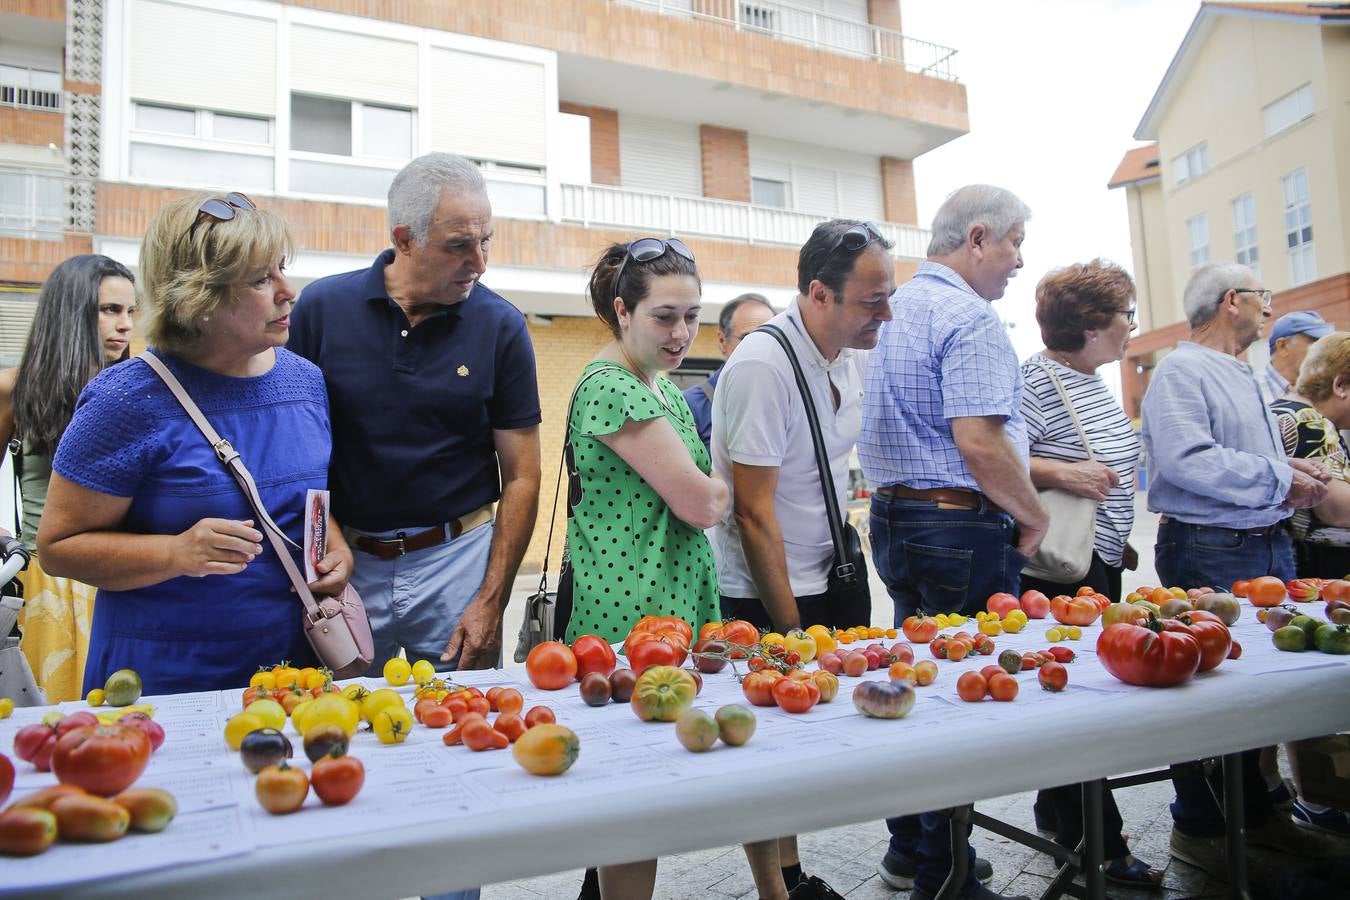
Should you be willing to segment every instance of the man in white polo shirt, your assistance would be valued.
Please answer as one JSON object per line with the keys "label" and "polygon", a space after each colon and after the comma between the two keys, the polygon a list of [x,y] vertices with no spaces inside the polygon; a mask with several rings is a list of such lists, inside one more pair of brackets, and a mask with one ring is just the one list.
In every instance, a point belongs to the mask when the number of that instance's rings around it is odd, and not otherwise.
{"label": "man in white polo shirt", "polygon": [[[812,436],[792,365],[780,343],[770,334],[758,330],[747,335],[721,371],[712,409],[712,453],[715,472],[731,487],[732,501],[710,535],[716,560],[723,615],[782,632],[818,623],[845,626],[868,623],[871,611],[832,609],[826,583],[834,552]],[[784,333],[805,375],[817,413],[840,511],[845,509],[850,455],[862,426],[862,356],[854,351],[876,346],[880,325],[891,318],[889,299],[896,286],[890,246],[871,223],[835,220],[818,225],[798,255],[798,298],[768,323]],[[801,877],[795,836],[778,841],[780,860],[791,899],[839,896],[817,879]]]}

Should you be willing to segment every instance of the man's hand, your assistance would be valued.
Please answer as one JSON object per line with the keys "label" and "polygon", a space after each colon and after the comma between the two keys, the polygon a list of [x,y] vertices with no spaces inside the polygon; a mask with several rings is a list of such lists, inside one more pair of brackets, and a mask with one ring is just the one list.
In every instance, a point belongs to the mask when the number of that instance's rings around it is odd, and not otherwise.
{"label": "man's hand", "polygon": [[1077,462],[1063,464],[1059,486],[1077,495],[1099,501],[1104,500],[1111,489],[1119,484],[1119,475],[1107,465],[1091,460],[1084,460]]}
{"label": "man's hand", "polygon": [[462,670],[493,668],[498,664],[502,641],[502,607],[498,598],[480,594],[465,610],[451,636],[440,659],[442,663],[458,659],[456,668]]}
{"label": "man's hand", "polygon": [[329,552],[315,564],[315,571],[320,576],[317,580],[308,584],[311,593],[318,597],[336,597],[344,591],[351,575],[353,564],[352,553],[344,547]]}
{"label": "man's hand", "polygon": [[1291,457],[1286,460],[1290,466],[1298,472],[1302,472],[1323,483],[1329,482],[1332,476],[1330,469],[1324,464],[1312,459],[1296,458]]}
{"label": "man's hand", "polygon": [[1019,539],[1016,548],[1018,553],[1029,559],[1035,555],[1048,530],[1049,520],[1048,515],[1032,522],[1019,522]]}
{"label": "man's hand", "polygon": [[1327,484],[1295,467],[1289,490],[1283,503],[1284,506],[1296,509],[1314,507],[1324,500],[1328,492]]}
{"label": "man's hand", "polygon": [[1122,567],[1127,570],[1134,571],[1138,568],[1139,558],[1137,550],[1131,544],[1127,543],[1123,552]]}

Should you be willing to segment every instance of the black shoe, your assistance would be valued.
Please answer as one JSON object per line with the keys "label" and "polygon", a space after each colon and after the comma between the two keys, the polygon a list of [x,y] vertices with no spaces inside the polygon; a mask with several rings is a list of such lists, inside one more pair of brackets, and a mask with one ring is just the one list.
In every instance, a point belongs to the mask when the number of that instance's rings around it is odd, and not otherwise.
{"label": "black shoe", "polygon": [[804,875],[797,885],[788,893],[789,900],[844,900],[843,896],[837,892],[822,879],[813,875]]}
{"label": "black shoe", "polygon": [[[1031,900],[1025,895],[1004,895],[998,894],[980,884],[970,893],[960,895],[959,900]],[[931,900],[934,896],[915,887],[910,896],[910,900]]]}
{"label": "black shoe", "polygon": [[[913,888],[916,871],[915,862],[888,849],[878,869],[878,876],[889,886],[897,890],[909,890]],[[988,860],[976,857],[973,868],[976,879],[981,883],[986,883],[993,879],[993,866]]]}

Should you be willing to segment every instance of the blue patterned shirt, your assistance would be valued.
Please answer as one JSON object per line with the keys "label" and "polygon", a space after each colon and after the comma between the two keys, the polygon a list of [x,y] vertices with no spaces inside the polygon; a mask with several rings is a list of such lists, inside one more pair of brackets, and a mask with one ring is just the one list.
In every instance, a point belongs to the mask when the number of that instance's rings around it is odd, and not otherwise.
{"label": "blue patterned shirt", "polygon": [[1008,438],[1024,461],[1029,457],[1026,428],[1021,409],[1022,381],[1019,363],[1005,328],[989,302],[981,297],[952,269],[932,261],[924,261],[910,281],[898,288],[891,300],[894,320],[883,325],[877,348],[871,352],[866,375],[863,431],[857,450],[869,483],[878,486],[900,483],[916,489],[955,487],[980,490],[954,442],[950,419],[962,417],[1003,416]]}

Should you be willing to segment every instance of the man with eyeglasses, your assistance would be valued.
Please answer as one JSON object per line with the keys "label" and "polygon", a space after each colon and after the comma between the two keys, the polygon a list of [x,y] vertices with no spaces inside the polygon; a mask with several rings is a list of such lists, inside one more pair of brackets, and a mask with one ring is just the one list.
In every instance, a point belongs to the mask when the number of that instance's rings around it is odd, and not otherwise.
{"label": "man with eyeglasses", "polygon": [[[1263,402],[1254,372],[1239,356],[1260,337],[1270,313],[1270,295],[1250,269],[1237,263],[1210,263],[1195,269],[1186,285],[1182,303],[1191,329],[1189,341],[1183,341],[1157,365],[1143,402],[1143,441],[1149,462],[1148,510],[1160,514],[1154,564],[1163,585],[1228,589],[1235,581],[1271,575],[1285,582],[1295,577],[1295,562],[1286,520],[1295,509],[1314,506],[1326,496],[1329,472],[1317,462],[1286,457],[1274,417]],[[1170,854],[1224,881],[1228,876],[1222,813],[1203,775],[1174,777],[1175,794]],[[1247,843],[1301,856],[1318,856],[1328,851],[1324,839],[1297,828],[1288,817],[1275,810],[1258,766],[1259,748],[1243,755],[1243,785]]]}
{"label": "man with eyeglasses", "polygon": [[374,674],[403,647],[409,660],[426,659],[441,668],[483,669],[499,664],[503,612],[536,518],[540,478],[539,403],[533,350],[522,312],[481,283],[493,234],[492,211],[482,176],[475,163],[448,153],[429,153],[412,161],[394,177],[389,191],[388,214],[392,244],[366,269],[319,279],[305,288],[293,315],[289,348],[319,365],[327,382],[333,426],[332,494],[334,515],[348,532],[356,557],[354,583],[364,598],[375,634]]}
{"label": "man with eyeglasses", "polygon": [[[731,489],[731,504],[711,533],[723,614],[783,633],[817,624],[840,628],[870,623],[870,603],[864,590],[829,590],[835,549],[824,503],[822,477],[805,402],[787,351],[769,331],[762,330],[748,334],[720,372],[720,384],[713,398],[712,451],[714,469]],[[892,317],[889,300],[895,286],[892,246],[872,223],[834,219],[817,226],[798,254],[797,297],[764,328],[777,328],[798,360],[819,425],[832,490],[842,517],[845,510],[850,457],[862,426],[862,354],[875,345],[881,325]],[[790,900],[822,900],[840,896],[816,877],[802,879],[795,836],[779,839],[777,850]]]}
{"label": "man with eyeglasses", "polygon": [[[891,299],[894,316],[868,361],[862,437],[857,448],[868,482],[878,486],[872,498],[870,526],[874,563],[892,598],[896,627],[917,611],[975,614],[995,592],[1018,593],[1021,569],[1037,549],[1048,527],[1048,515],[1030,479],[1027,431],[1021,411],[1022,378],[1019,361],[992,302],[1004,296],[1008,281],[1022,267],[1021,246],[1030,209],[1010,191],[987,185],[969,185],[954,192],[936,213],[927,259]],[[936,812],[887,820],[892,841],[878,870],[883,881],[897,889],[913,888],[912,898],[927,900],[938,893],[952,868],[949,818]],[[970,865],[958,896],[964,900],[996,900],[1000,896],[977,883],[992,878],[992,868],[969,849]]]}
{"label": "man with eyeglasses", "polygon": [[[717,338],[719,350],[724,360],[728,359],[746,335],[774,317],[775,311],[767,299],[758,293],[748,292],[736,297],[724,305],[719,315]],[[705,381],[687,389],[683,393],[692,413],[701,439],[711,454],[712,414],[713,398],[724,366],[719,368]]]}
{"label": "man with eyeglasses", "polygon": [[[1314,311],[1297,311],[1286,314],[1275,321],[1268,339],[1270,358],[1259,379],[1263,401],[1267,405],[1281,398],[1297,380],[1300,369],[1309,349],[1317,340],[1334,332],[1334,327]],[[1269,305],[1271,293],[1268,289],[1264,294],[1264,300]]]}

